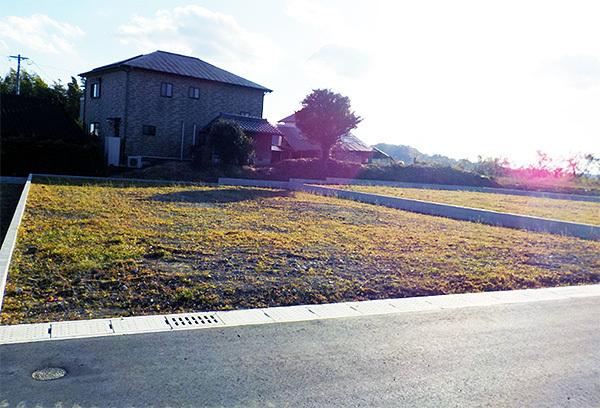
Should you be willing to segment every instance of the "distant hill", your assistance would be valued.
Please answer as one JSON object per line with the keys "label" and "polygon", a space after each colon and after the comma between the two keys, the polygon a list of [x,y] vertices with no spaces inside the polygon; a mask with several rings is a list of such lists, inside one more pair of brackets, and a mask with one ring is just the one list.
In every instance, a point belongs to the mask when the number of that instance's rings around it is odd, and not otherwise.
{"label": "distant hill", "polygon": [[380,143],[373,146],[390,155],[393,159],[402,161],[407,165],[415,163],[429,164],[441,166],[459,167],[469,171],[474,168],[475,163],[465,159],[457,160],[439,154],[429,155],[421,152],[417,149],[413,147],[405,145],[397,145]]}

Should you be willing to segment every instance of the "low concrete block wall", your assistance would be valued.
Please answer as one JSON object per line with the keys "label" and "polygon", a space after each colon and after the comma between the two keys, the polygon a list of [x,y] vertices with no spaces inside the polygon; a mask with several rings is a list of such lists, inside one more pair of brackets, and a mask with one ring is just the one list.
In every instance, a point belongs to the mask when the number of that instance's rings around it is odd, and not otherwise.
{"label": "low concrete block wall", "polygon": [[341,189],[310,185],[301,185],[300,189],[310,193],[358,201],[429,215],[440,216],[460,220],[477,222],[491,225],[564,235],[587,239],[600,239],[600,227],[592,225],[575,223],[523,215],[505,213],[416,200],[358,192]]}
{"label": "low concrete block wall", "polygon": [[451,185],[401,182],[378,180],[348,179],[346,178],[333,178],[329,177],[322,181],[296,179],[305,183],[333,184],[348,185],[362,185],[385,186],[407,188],[429,189],[438,190],[463,191],[503,194],[543,198],[560,199],[578,201],[600,202],[600,196],[596,196],[556,193],[519,190],[515,189],[480,187]]}
{"label": "low concrete block wall", "polygon": [[27,181],[27,177],[18,177],[4,176],[0,176],[0,184],[23,184]]}
{"label": "low concrete block wall", "polygon": [[246,179],[224,178],[218,178],[218,184],[221,185],[242,186],[255,187],[278,188],[281,189],[290,189],[290,183],[284,181],[264,180]]}
{"label": "low concrete block wall", "polygon": [[159,184],[195,185],[199,186],[212,185],[217,185],[217,183],[201,182],[197,182],[178,180],[152,179],[129,178],[109,177],[82,176],[66,175],[43,174],[33,173],[31,177],[68,179],[76,180],[104,182],[129,183],[127,182],[136,183]]}
{"label": "low concrete block wall", "polygon": [[2,302],[5,290],[8,274],[10,264],[17,239],[18,231],[23,216],[30,187],[32,175],[30,175],[26,180],[18,203],[13,215],[12,219],[1,247],[0,248],[0,311],[2,307]]}

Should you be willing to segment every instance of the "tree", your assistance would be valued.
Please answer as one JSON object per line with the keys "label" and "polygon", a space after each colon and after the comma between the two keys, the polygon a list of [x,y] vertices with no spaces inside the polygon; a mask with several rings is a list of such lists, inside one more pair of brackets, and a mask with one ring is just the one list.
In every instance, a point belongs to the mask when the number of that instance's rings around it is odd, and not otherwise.
{"label": "tree", "polygon": [[475,172],[490,177],[495,177],[503,175],[508,167],[509,163],[507,159],[496,157],[491,157],[483,158],[482,156],[478,156],[478,161],[475,165]]}
{"label": "tree", "polygon": [[80,100],[83,95],[83,91],[79,85],[78,81],[75,77],[71,77],[71,81],[67,85],[65,92],[65,107],[70,116],[76,119],[79,119]]}
{"label": "tree", "polygon": [[584,155],[585,165],[585,173],[588,175],[600,175],[600,156],[597,156],[592,153],[589,153]]}
{"label": "tree", "polygon": [[[28,97],[35,97],[49,100],[64,107],[68,114],[74,119],[78,119],[79,115],[80,98],[83,93],[76,78],[72,77],[70,82],[65,87],[60,80],[54,82],[50,87],[39,75],[22,70],[20,75],[21,95]],[[16,71],[12,68],[4,79],[0,78],[0,93],[14,93],[16,82]]]}
{"label": "tree", "polygon": [[351,109],[349,98],[338,93],[335,93],[328,89],[316,89],[302,101],[302,109],[295,113],[296,124],[302,133],[308,138],[321,146],[322,154],[322,158],[324,162],[328,160],[330,156],[331,149],[340,139],[344,135],[356,127],[361,122],[362,118],[356,115]]}
{"label": "tree", "polygon": [[579,157],[575,156],[571,156],[573,157],[569,157],[565,160],[566,162],[568,170],[569,168],[570,173],[573,177],[577,176],[580,164],[580,162]]}
{"label": "tree", "polygon": [[242,165],[247,164],[253,152],[252,139],[247,136],[236,122],[225,120],[219,120],[212,124],[208,134],[208,138],[214,149],[214,151],[219,157],[221,164],[228,165]]}

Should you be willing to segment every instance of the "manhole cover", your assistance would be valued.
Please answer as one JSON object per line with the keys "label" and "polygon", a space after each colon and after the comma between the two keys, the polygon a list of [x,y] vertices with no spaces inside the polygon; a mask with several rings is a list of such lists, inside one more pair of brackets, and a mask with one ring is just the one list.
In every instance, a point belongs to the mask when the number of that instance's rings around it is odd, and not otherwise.
{"label": "manhole cover", "polygon": [[32,378],[39,381],[45,381],[59,379],[66,375],[66,370],[62,368],[56,367],[50,367],[37,370],[32,373]]}

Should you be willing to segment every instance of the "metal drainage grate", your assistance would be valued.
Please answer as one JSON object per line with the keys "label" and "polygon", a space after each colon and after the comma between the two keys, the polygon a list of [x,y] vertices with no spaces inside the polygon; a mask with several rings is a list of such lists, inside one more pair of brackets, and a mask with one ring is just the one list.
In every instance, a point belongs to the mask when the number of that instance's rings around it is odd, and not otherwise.
{"label": "metal drainage grate", "polygon": [[213,326],[221,324],[214,314],[186,314],[182,315],[174,315],[166,317],[167,322],[173,329],[186,328],[193,328]]}

